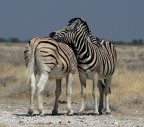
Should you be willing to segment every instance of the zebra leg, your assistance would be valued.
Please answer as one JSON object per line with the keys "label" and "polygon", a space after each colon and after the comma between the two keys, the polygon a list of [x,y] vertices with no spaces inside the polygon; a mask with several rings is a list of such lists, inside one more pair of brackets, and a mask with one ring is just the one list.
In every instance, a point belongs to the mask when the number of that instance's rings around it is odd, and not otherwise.
{"label": "zebra leg", "polygon": [[71,103],[72,87],[73,81],[73,76],[70,72],[67,78],[67,86],[66,90],[67,96],[67,107],[68,115],[73,115],[74,111],[72,110]]}
{"label": "zebra leg", "polygon": [[94,99],[95,109],[94,113],[97,115],[99,115],[98,108],[97,99],[96,92],[98,81],[98,77],[96,73],[93,80],[93,87],[92,94]]}
{"label": "zebra leg", "polygon": [[100,94],[99,105],[99,109],[98,110],[101,115],[102,113],[102,111],[104,107],[104,86],[101,80],[98,80],[98,87]]}
{"label": "zebra leg", "polygon": [[86,79],[80,75],[81,89],[81,107],[79,111],[80,115],[85,109],[85,105],[86,95]]}
{"label": "zebra leg", "polygon": [[110,115],[111,113],[110,107],[109,106],[109,102],[108,95],[111,82],[111,77],[110,77],[106,79],[105,80],[105,86],[104,90],[105,98],[105,106],[106,114]]}
{"label": "zebra leg", "polygon": [[31,115],[33,114],[34,102],[34,96],[36,88],[35,83],[35,76],[34,71],[31,76],[31,91],[30,104],[28,111],[28,114]]}
{"label": "zebra leg", "polygon": [[48,76],[49,76],[47,72],[43,72],[40,77],[40,79],[37,85],[38,97],[38,110],[40,115],[43,115],[44,114],[43,109],[43,101],[42,96],[45,85],[46,84],[48,80]]}
{"label": "zebra leg", "polygon": [[56,84],[55,97],[55,101],[54,108],[52,112],[52,115],[57,115],[58,113],[58,104],[59,98],[61,94],[61,79],[56,79]]}

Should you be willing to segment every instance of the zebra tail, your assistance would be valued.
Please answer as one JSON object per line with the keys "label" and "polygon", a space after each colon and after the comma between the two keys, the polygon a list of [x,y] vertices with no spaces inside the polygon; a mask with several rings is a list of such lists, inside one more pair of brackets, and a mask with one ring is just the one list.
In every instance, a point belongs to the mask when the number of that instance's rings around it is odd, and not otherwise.
{"label": "zebra tail", "polygon": [[31,77],[31,76],[34,72],[35,58],[34,53],[35,55],[35,50],[32,46],[30,47],[31,49],[30,59],[28,65],[26,69],[25,78],[25,83],[27,86],[30,81]]}
{"label": "zebra tail", "polygon": [[109,87],[109,94],[111,94],[111,87]]}

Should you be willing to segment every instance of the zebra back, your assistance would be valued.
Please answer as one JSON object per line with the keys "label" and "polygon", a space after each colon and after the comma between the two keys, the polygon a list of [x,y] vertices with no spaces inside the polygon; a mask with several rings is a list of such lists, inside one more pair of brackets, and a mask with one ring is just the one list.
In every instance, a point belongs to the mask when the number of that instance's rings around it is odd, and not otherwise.
{"label": "zebra back", "polygon": [[[35,58],[35,61],[37,61],[37,59],[40,59],[40,63],[41,61],[44,66],[45,64],[45,70],[49,73],[55,71],[53,70],[58,71],[55,69],[58,65],[59,66],[62,68],[60,71],[61,74],[64,74],[61,76],[63,76],[70,72],[74,74],[77,66],[77,61],[74,54],[72,50],[68,45],[63,43],[59,43],[52,39],[53,38],[43,37],[34,37],[36,38],[32,38],[27,44],[25,48],[25,49],[24,53],[26,66],[28,66],[29,63],[32,56],[33,54]],[[36,69],[38,69],[38,66],[35,66]],[[38,65],[37,63],[36,65]]]}

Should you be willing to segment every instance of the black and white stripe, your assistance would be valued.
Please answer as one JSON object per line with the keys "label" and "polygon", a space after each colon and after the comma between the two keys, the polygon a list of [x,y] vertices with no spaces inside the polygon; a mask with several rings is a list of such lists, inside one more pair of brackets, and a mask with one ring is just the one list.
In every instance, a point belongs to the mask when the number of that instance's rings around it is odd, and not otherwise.
{"label": "black and white stripe", "polygon": [[[86,93],[85,94],[86,83],[86,79],[92,79],[94,84],[93,87],[93,95],[95,103],[95,113],[98,114],[97,101],[95,92],[97,84],[100,92],[100,97],[99,112],[102,113],[102,109],[106,109],[106,113],[110,114],[111,112],[109,108],[108,98],[108,94],[110,91],[111,78],[114,72],[116,63],[117,56],[115,48],[113,44],[107,41],[98,39],[93,36],[87,24],[83,19],[79,18],[75,18],[71,20],[70,20],[68,25],[62,29],[51,33],[50,36],[51,37],[56,40],[62,42],[68,43],[72,43],[73,47],[73,49],[76,53],[78,64],[78,68],[80,76],[80,79],[82,87],[82,92],[81,90],[82,96],[82,106],[80,112],[84,111],[85,106],[85,102],[84,104]],[[105,95],[105,99],[104,103],[105,103],[103,106],[103,97]]]}
{"label": "black and white stripe", "polygon": [[[24,54],[26,66],[27,68],[27,84],[31,79],[31,94],[30,105],[28,113],[31,114],[33,113],[33,108],[34,108],[33,104],[34,94],[37,87],[38,91],[38,110],[40,114],[43,114],[43,108],[42,93],[44,89],[44,87],[49,78],[53,78],[56,79],[56,89],[55,93],[56,95],[54,108],[52,113],[57,115],[58,111],[58,100],[61,93],[61,79],[66,77],[67,81],[67,93],[68,97],[67,108],[69,114],[71,114],[74,112],[71,108],[71,98],[72,90],[71,86],[73,82],[73,75],[76,71],[77,63],[75,56],[72,50],[67,44],[63,43],[59,43],[52,39],[47,37],[35,37],[28,42],[25,48]],[[35,83],[35,76],[37,72],[40,72],[40,79],[37,85]]]}

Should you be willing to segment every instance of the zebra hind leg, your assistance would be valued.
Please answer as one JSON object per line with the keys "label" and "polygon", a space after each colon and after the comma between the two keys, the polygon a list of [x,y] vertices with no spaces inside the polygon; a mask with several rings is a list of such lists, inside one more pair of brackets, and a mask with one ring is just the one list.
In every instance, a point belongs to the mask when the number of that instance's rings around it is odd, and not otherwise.
{"label": "zebra hind leg", "polygon": [[59,98],[61,94],[61,79],[56,79],[56,85],[55,96],[55,100],[54,109],[52,111],[52,115],[57,115],[58,113],[58,104]]}
{"label": "zebra hind leg", "polygon": [[47,72],[43,72],[40,77],[40,79],[37,85],[38,99],[38,110],[40,115],[44,115],[43,106],[43,101],[42,97],[45,85],[46,84],[48,80],[48,76],[49,76]]}
{"label": "zebra hind leg", "polygon": [[30,104],[28,111],[28,114],[31,115],[33,114],[34,102],[34,96],[36,88],[35,83],[35,75],[36,74],[32,73],[31,78],[31,91]]}
{"label": "zebra hind leg", "polygon": [[66,90],[67,96],[67,109],[68,113],[66,114],[70,115],[73,115],[74,113],[73,109],[72,111],[71,102],[72,89],[72,85],[74,81],[73,80],[73,76],[70,72],[67,78],[67,82],[66,86],[67,86]]}
{"label": "zebra hind leg", "polygon": [[108,96],[110,88],[111,81],[111,77],[108,78],[104,80],[105,82],[104,95],[105,93],[105,111],[108,116],[109,114],[110,116],[111,112],[109,105],[109,101]]}
{"label": "zebra hind leg", "polygon": [[98,79],[98,75],[96,73],[93,80],[93,88],[92,93],[94,100],[95,107],[94,112],[95,115],[99,115],[98,109],[97,98],[96,92],[97,90]]}
{"label": "zebra hind leg", "polygon": [[80,75],[81,89],[81,107],[78,113],[81,114],[82,114],[85,109],[86,93],[86,79]]}

